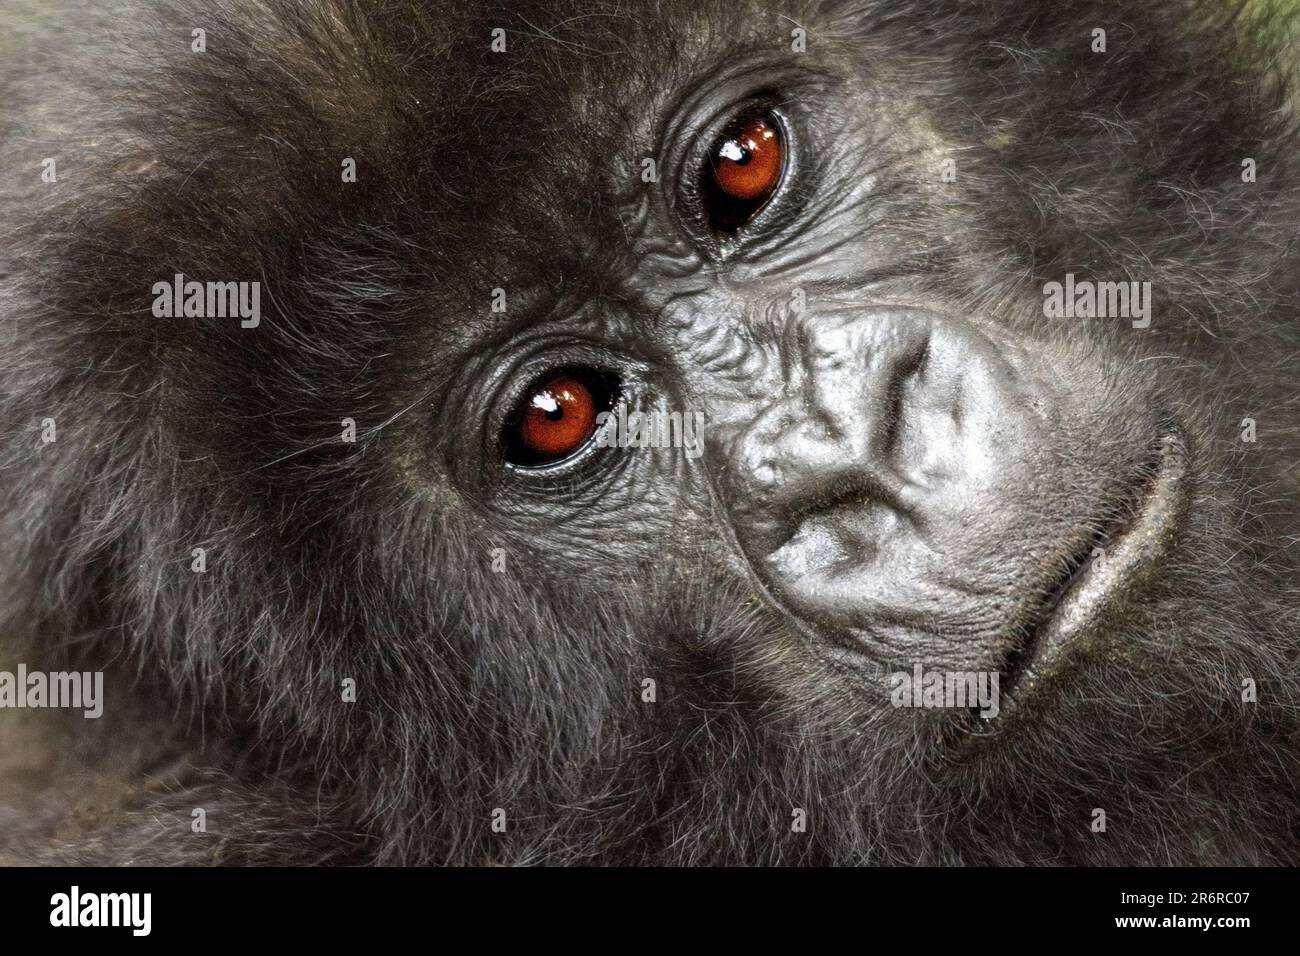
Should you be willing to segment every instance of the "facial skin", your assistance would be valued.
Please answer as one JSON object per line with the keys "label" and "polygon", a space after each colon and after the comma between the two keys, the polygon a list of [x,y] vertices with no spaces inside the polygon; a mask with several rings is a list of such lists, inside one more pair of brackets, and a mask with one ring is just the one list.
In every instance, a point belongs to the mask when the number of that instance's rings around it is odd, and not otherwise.
{"label": "facial skin", "polygon": [[[3,555],[8,658],[109,671],[104,730],[47,714],[34,743],[0,712],[0,747],[42,751],[31,784],[1,795],[18,821],[0,856],[98,861],[570,863],[1296,863],[1298,731],[1296,292],[1297,146],[1267,55],[1215,3],[1157,12],[1103,3],[1051,13],[1004,5],[825,2],[791,15],[774,4],[507,5],[234,1],[42,40],[13,79],[4,167],[28,169],[59,155],[59,183],[4,186],[0,318],[16,318],[16,357],[4,370]],[[180,271],[199,280],[262,281],[262,321],[153,318],[149,289]],[[916,667],[1000,675],[1000,712],[894,706],[890,676]],[[1044,287],[1069,275],[1096,282],[1150,282],[1151,321],[1044,317]],[[618,408],[702,415],[702,455],[588,441],[597,413]],[[86,781],[115,795],[79,832],[29,806],[73,810]],[[192,807],[208,807],[212,833],[190,834]],[[208,31],[204,54],[182,41],[191,24]],[[36,447],[44,418],[58,421],[59,441]],[[1108,30],[1108,52],[1091,52],[1094,27]]]}

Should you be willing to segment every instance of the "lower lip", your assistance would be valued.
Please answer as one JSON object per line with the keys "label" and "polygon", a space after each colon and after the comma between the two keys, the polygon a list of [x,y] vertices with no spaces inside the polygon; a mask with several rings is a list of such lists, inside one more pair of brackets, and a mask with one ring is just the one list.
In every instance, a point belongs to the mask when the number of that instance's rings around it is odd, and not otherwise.
{"label": "lower lip", "polygon": [[1176,425],[1164,432],[1158,454],[1158,465],[1140,512],[1121,536],[1109,543],[1101,560],[1092,562],[1070,585],[1053,614],[1036,635],[1028,655],[1003,688],[1003,717],[1035,695],[1041,686],[1062,670],[1070,655],[1068,651],[1084,638],[1100,635],[1112,620],[1115,610],[1142,593],[1170,553],[1187,512],[1190,493],[1188,474],[1189,453],[1186,437]]}

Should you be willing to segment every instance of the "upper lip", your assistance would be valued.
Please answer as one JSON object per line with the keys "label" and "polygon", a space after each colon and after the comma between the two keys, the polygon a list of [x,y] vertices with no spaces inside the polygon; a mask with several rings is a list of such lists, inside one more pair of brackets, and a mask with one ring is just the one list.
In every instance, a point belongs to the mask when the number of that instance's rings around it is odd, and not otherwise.
{"label": "upper lip", "polygon": [[[1053,594],[1046,617],[1025,642],[1011,654],[1002,692],[1006,699],[1001,709],[1005,715],[1060,670],[1068,657],[1067,650],[1087,636],[1101,634],[1119,607],[1137,598],[1169,553],[1186,514],[1190,492],[1188,485],[1189,449],[1184,431],[1172,422],[1161,431],[1151,475],[1135,505],[1096,537]],[[1103,549],[1099,560],[1093,560],[1094,545]]]}

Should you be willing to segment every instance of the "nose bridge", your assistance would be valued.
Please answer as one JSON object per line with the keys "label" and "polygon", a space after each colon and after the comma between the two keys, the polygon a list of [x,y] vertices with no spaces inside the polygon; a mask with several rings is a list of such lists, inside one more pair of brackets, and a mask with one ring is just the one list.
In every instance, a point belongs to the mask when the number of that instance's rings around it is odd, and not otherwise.
{"label": "nose bridge", "polygon": [[805,414],[820,426],[827,440],[836,444],[846,457],[858,458],[868,453],[875,424],[879,421],[878,394],[879,369],[888,359],[886,351],[880,347],[878,324],[864,318],[832,315],[817,321],[805,320],[798,325],[798,360],[802,377],[800,396]]}

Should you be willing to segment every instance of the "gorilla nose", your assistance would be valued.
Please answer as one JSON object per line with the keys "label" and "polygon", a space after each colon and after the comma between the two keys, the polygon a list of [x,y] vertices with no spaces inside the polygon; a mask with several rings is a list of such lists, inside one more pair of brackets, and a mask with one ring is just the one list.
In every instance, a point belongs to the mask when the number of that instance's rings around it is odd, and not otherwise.
{"label": "gorilla nose", "polygon": [[726,425],[724,494],[739,539],[756,571],[795,611],[861,628],[880,620],[933,627],[934,617],[974,604],[972,596],[1000,591],[1017,560],[990,550],[991,540],[1015,540],[1028,508],[1023,490],[1033,485],[1052,439],[1035,410],[1043,404],[988,338],[967,323],[916,311],[893,310],[853,316],[822,316],[799,323],[780,342],[779,380],[766,382],[764,395]]}
{"label": "gorilla nose", "polygon": [[730,451],[729,484],[734,518],[756,553],[768,554],[794,535],[811,516],[846,506],[871,504],[899,514],[912,514],[907,464],[896,460],[911,393],[927,362],[931,330],[927,321],[865,320],[835,316],[796,325],[783,340],[782,381],[770,383],[771,397],[737,433]]}

